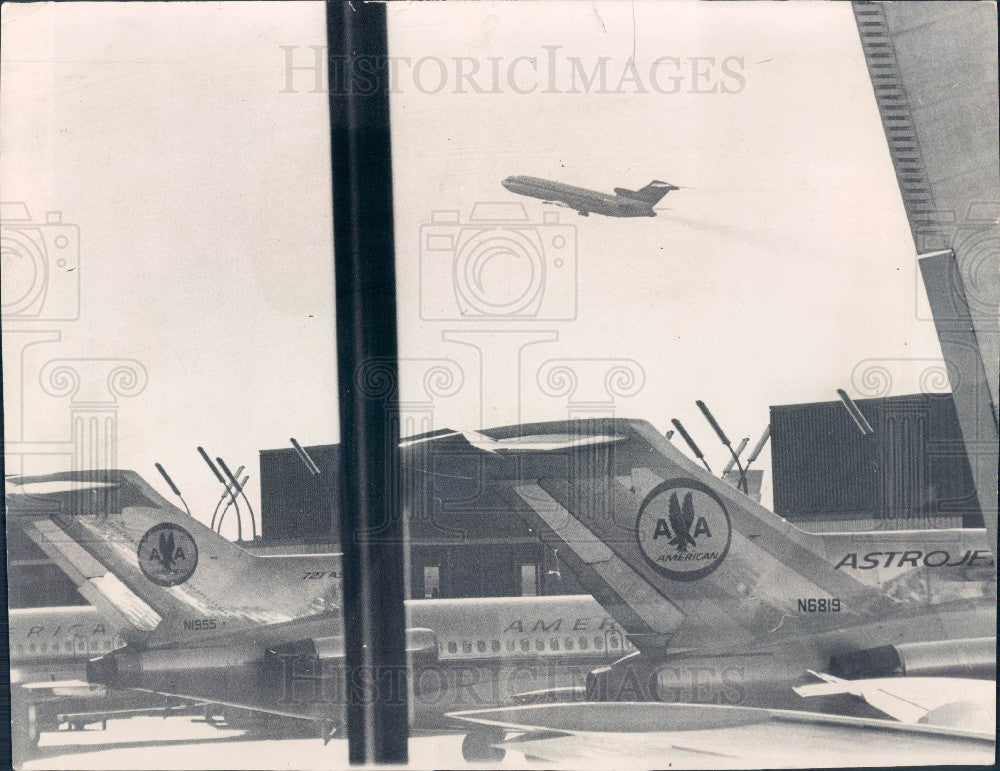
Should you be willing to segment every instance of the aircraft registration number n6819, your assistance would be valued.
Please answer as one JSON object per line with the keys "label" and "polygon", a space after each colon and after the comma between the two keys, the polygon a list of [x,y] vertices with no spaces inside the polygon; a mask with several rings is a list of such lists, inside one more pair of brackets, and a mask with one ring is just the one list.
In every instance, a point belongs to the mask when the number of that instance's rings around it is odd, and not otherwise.
{"label": "aircraft registration number n6819", "polygon": [[841,612],[841,600],[838,598],[800,598],[798,601],[798,611],[808,613]]}

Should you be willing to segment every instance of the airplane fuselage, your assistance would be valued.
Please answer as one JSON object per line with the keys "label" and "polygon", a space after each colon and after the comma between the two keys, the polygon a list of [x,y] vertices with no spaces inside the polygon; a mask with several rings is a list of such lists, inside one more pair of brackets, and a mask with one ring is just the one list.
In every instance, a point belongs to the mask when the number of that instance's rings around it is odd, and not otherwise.
{"label": "airplane fuselage", "polygon": [[[411,671],[397,686],[409,689],[412,723],[422,727],[438,725],[446,713],[460,709],[513,703],[520,694],[570,688],[582,693],[589,671],[611,663],[634,650],[615,621],[588,595],[414,600],[406,602],[408,637],[421,641],[411,648]],[[343,709],[343,660],[340,650],[339,624],[332,619],[328,637],[314,639],[316,649],[305,652],[273,646],[214,644],[209,640],[180,649],[144,650],[127,646],[107,655],[88,670],[91,682],[102,682],[110,689],[131,688],[289,716],[329,720]]]}
{"label": "airplane fuselage", "polygon": [[71,727],[101,721],[110,713],[162,710],[170,701],[160,696],[136,691],[111,691],[99,685],[88,685],[86,681],[86,664],[90,658],[107,654],[124,645],[121,628],[108,621],[94,606],[80,606],[13,609],[8,613],[12,718],[17,756],[22,759],[32,752],[40,731],[55,730],[64,722]]}
{"label": "airplane fuselage", "polygon": [[109,652],[124,644],[119,629],[108,621],[91,605],[65,607],[14,609],[9,611],[9,643],[12,683],[18,683],[38,679],[38,673],[44,672],[45,679],[69,679],[64,672],[83,672],[83,665],[89,658]]}
{"label": "airplane fuselage", "polygon": [[585,216],[592,212],[611,217],[652,217],[657,215],[652,205],[644,201],[619,195],[613,195],[535,177],[519,175],[507,177],[502,183],[506,189],[517,194],[536,198],[570,208]]}
{"label": "airplane fuselage", "polygon": [[[846,668],[840,673],[849,679],[911,675],[958,678],[995,678],[996,638],[977,636],[995,627],[995,601],[982,600],[975,602],[960,601],[927,609],[906,609],[885,619],[813,633],[803,629],[801,634],[771,644],[715,651],[645,651],[629,656],[588,678],[587,701],[655,701],[761,707],[847,714],[856,716],[879,717],[879,712],[842,693],[804,701],[793,689],[810,681],[807,671],[828,672],[834,665]],[[887,645],[886,640],[899,640],[896,646]]]}

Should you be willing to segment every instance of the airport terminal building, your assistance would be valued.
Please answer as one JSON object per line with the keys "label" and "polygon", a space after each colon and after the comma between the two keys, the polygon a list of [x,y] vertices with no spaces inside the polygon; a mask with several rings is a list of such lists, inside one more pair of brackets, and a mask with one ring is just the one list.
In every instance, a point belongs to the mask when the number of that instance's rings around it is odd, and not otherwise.
{"label": "airport terminal building", "polygon": [[[803,529],[820,532],[965,527],[982,527],[983,521],[953,401],[949,394],[917,394],[856,400],[873,431],[863,435],[839,401],[773,406],[771,410],[771,441],[774,511]],[[556,550],[545,545],[518,514],[501,501],[480,495],[473,502],[424,500],[409,518],[409,597],[442,598],[573,594],[584,591]],[[261,507],[261,538],[243,543],[250,550],[273,554],[290,551],[329,551],[332,533],[340,532],[337,517],[340,446],[333,444],[306,448],[321,473],[313,474],[291,447],[260,451]],[[85,603],[70,580],[28,539],[13,527],[10,532],[10,608]]]}
{"label": "airport terminal building", "polygon": [[[775,512],[804,529],[818,532],[967,527],[982,527],[983,522],[952,398],[949,394],[917,394],[856,400],[872,427],[872,434],[861,434],[840,401],[775,406],[771,408],[772,468]],[[545,546],[517,514],[501,501],[478,497],[472,506],[459,502],[425,501],[409,520],[411,598],[497,596],[574,593],[582,590],[569,569],[562,565],[557,552]],[[323,473],[313,476],[291,447],[260,452],[262,531],[264,545],[326,543],[339,524],[329,518],[337,507],[338,445],[322,445],[306,449]]]}

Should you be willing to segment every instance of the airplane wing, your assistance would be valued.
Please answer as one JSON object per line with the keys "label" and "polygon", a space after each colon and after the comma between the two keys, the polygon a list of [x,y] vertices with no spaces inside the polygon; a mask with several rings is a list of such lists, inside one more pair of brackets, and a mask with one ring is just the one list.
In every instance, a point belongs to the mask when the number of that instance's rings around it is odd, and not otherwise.
{"label": "airplane wing", "polygon": [[824,682],[794,687],[796,693],[804,697],[844,694],[850,694],[865,700],[869,704],[889,716],[904,723],[946,725],[951,727],[984,732],[996,731],[996,681],[956,678],[932,677],[903,677],[848,680],[810,670],[811,674]]}
{"label": "airplane wing", "polygon": [[[615,759],[615,766],[665,767],[672,765],[701,768],[736,767],[797,767],[956,764],[992,764],[995,745],[994,735],[938,727],[906,725],[897,722],[791,711],[728,706],[637,702],[594,702],[584,703],[534,705],[452,713],[449,717],[465,724],[466,730],[492,732],[499,738],[491,744],[563,767],[601,757]],[[522,734],[505,739],[504,733]]]}

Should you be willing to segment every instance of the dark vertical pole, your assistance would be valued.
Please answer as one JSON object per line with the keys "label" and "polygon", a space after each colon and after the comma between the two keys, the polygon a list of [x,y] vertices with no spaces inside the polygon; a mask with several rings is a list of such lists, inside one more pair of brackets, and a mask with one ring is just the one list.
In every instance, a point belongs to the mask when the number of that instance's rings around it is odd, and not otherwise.
{"label": "dark vertical pole", "polygon": [[350,763],[406,763],[408,732],[405,647],[403,525],[400,509],[396,388],[380,389],[376,394],[358,387],[361,369],[377,363],[380,374],[395,384],[398,378],[391,153],[390,144],[386,13],[384,3],[328,1],[327,16],[336,297],[336,331],[341,439],[340,540],[343,551],[343,593],[346,658],[346,719]]}

